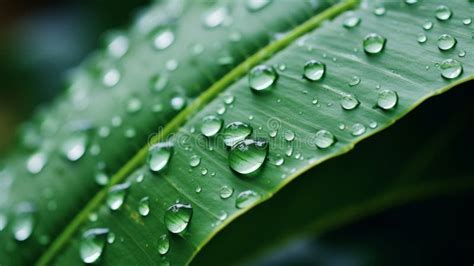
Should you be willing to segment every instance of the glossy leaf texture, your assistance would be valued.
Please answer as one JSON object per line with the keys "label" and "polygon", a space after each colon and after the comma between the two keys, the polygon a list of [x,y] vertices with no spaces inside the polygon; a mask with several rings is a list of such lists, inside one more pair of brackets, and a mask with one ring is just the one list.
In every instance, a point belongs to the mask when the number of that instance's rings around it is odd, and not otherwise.
{"label": "glossy leaf texture", "polygon": [[[469,1],[420,1],[413,3],[386,0],[375,3],[365,1],[356,10],[341,15],[304,36],[257,67],[249,70],[249,74],[227,88],[213,87],[206,94],[216,96],[203,110],[188,109],[189,119],[179,117],[173,120],[172,134],[154,138],[152,142],[173,143],[169,160],[159,172],[150,172],[150,164],[146,163],[127,179],[131,185],[126,201],[119,211],[111,212],[106,205],[96,205],[97,221],[86,223],[69,244],[68,250],[57,258],[57,264],[70,264],[80,260],[77,253],[82,243],[84,230],[97,227],[109,228],[119,240],[106,247],[102,260],[110,264],[155,263],[182,265],[188,263],[213,236],[237,217],[267,199],[295,178],[322,162],[351,150],[356,143],[386,128],[428,98],[473,78],[474,68],[472,61],[472,26],[462,21],[472,13],[473,7]],[[230,149],[225,145],[228,124],[236,122],[244,123],[253,129],[250,135]],[[192,212],[175,217],[173,227],[169,226],[169,214],[179,206],[192,207]],[[150,212],[146,217],[140,216],[137,207],[144,196],[150,198]],[[450,49],[439,48],[443,34],[448,34],[457,40]],[[448,6],[453,15],[446,19],[437,18],[440,4]],[[164,234],[169,244],[168,252],[159,252],[157,248]],[[135,179],[143,174],[145,180],[135,183]],[[419,41],[420,34],[426,35],[426,41]],[[175,230],[175,225],[181,225],[180,230]],[[345,182],[342,178],[333,182]],[[267,158],[262,164],[261,156]],[[361,191],[346,191],[350,194]]]}
{"label": "glossy leaf texture", "polygon": [[[104,37],[104,48],[90,57],[83,65],[73,71],[65,93],[49,107],[39,111],[38,115],[21,129],[18,148],[2,165],[0,177],[0,213],[3,223],[0,234],[0,264],[21,264],[34,262],[81,210],[84,206],[138,150],[171,119],[206,89],[241,62],[281,34],[296,27],[328,6],[326,1],[303,1],[296,3],[277,1],[257,10],[251,9],[245,1],[212,2],[206,1],[173,1],[158,1],[139,14],[129,30],[108,32]],[[21,220],[23,209],[27,210],[31,218],[31,230],[22,231],[20,236],[15,236],[16,220]]]}

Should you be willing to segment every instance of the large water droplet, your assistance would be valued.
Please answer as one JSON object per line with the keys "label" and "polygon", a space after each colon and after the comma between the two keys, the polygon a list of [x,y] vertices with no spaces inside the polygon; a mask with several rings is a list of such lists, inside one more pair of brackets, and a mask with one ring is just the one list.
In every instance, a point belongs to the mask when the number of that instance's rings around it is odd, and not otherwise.
{"label": "large water droplet", "polygon": [[443,77],[447,79],[453,79],[458,77],[462,74],[463,70],[462,64],[458,61],[454,59],[446,59],[439,64],[439,69],[440,67],[442,77]]}
{"label": "large water droplet", "polygon": [[450,8],[444,5],[441,5],[437,7],[435,13],[436,18],[441,21],[445,21],[451,18],[452,14],[452,12]]}
{"label": "large water droplet", "polygon": [[263,91],[269,89],[275,82],[278,77],[278,76],[275,70],[271,67],[264,65],[258,65],[251,70],[248,76],[248,80],[250,88],[255,91]]}
{"label": "large water droplet", "polygon": [[219,194],[222,199],[226,199],[230,198],[233,194],[234,191],[232,187],[226,186],[222,186],[219,191]]}
{"label": "large water droplet", "polygon": [[24,241],[28,239],[32,235],[35,223],[34,222],[34,213],[36,209],[30,202],[24,202],[17,205],[15,211],[15,217],[12,224],[12,231],[14,238],[18,241]]}
{"label": "large water droplet", "polygon": [[168,230],[172,233],[178,234],[184,231],[187,227],[191,219],[193,212],[192,206],[188,204],[177,203],[173,205],[166,211],[164,221],[166,226]]}
{"label": "large water droplet", "polygon": [[85,154],[87,145],[87,136],[85,132],[77,132],[72,135],[62,144],[61,149],[62,154],[69,160],[72,161],[76,161],[80,159]]}
{"label": "large water droplet", "polygon": [[251,190],[246,190],[248,191],[244,191],[239,194],[236,199],[236,207],[240,209],[242,209],[248,207],[252,205],[260,199],[260,195],[259,195],[255,192]]}
{"label": "large water droplet", "polygon": [[377,101],[377,106],[382,109],[387,110],[391,109],[395,107],[398,101],[398,96],[396,92],[391,90],[385,89],[386,90],[381,90],[379,93]]}
{"label": "large water droplet", "polygon": [[204,136],[209,137],[215,136],[221,129],[223,124],[223,120],[215,116],[210,115],[212,116],[207,116],[203,118],[201,126],[201,132]]}
{"label": "large water droplet", "polygon": [[332,133],[326,130],[320,130],[316,133],[315,138],[315,145],[319,148],[323,149],[327,148],[331,146],[335,143],[335,139]]}
{"label": "large water droplet", "polygon": [[456,45],[457,41],[454,37],[448,34],[442,34],[438,39],[437,45],[438,43],[438,48],[443,51],[449,50],[453,48]]}
{"label": "large water droplet", "polygon": [[260,168],[263,164],[267,156],[269,147],[268,142],[264,139],[247,139],[238,143],[234,146],[232,148],[229,155],[229,162],[230,168],[238,173],[243,174],[249,174],[254,172]]}
{"label": "large water droplet", "polygon": [[340,103],[342,108],[346,110],[352,110],[358,107],[360,103],[356,97],[355,99],[355,96],[348,94],[342,96],[341,103]]}
{"label": "large water droplet", "polygon": [[246,0],[245,4],[247,9],[252,12],[258,11],[264,8],[269,5],[272,1],[273,0]]}
{"label": "large water droplet", "polygon": [[130,183],[126,182],[121,184],[115,185],[113,186],[109,189],[106,202],[107,202],[107,204],[111,210],[117,210],[123,205],[125,198],[127,192],[130,187]]}
{"label": "large water droplet", "polygon": [[158,246],[157,244],[159,254],[162,255],[164,255],[168,253],[170,246],[170,242],[168,236],[165,234],[161,235],[158,240]]}
{"label": "large water droplet", "polygon": [[150,211],[149,202],[149,197],[144,197],[139,201],[138,210],[139,214],[144,217],[148,215]]}
{"label": "large water droplet", "polygon": [[172,147],[173,147],[171,143],[159,143],[150,147],[148,153],[148,165],[151,171],[156,172],[161,171],[168,163],[170,159],[172,151]]}
{"label": "large water droplet", "polygon": [[304,77],[309,80],[314,81],[320,80],[324,76],[326,67],[325,64],[315,60],[311,60],[307,62],[306,62],[304,66]]}
{"label": "large water droplet", "polygon": [[46,164],[48,160],[48,155],[44,152],[38,152],[32,155],[31,155],[27,161],[26,166],[27,170],[32,174],[36,174],[40,173]]}
{"label": "large water droplet", "polygon": [[366,36],[363,41],[363,48],[366,53],[371,54],[377,54],[381,52],[384,48],[386,41],[386,39],[380,35],[379,35],[375,33],[371,33]]}
{"label": "large water droplet", "polygon": [[159,50],[163,50],[167,48],[172,45],[175,39],[175,35],[174,35],[173,31],[167,28],[161,28],[154,34],[153,41],[153,45],[155,49]]}
{"label": "large water droplet", "polygon": [[95,229],[90,229],[84,232],[80,244],[80,255],[83,262],[87,264],[91,264],[97,262],[101,256],[103,252],[105,244],[107,240],[107,236],[110,230],[106,228],[93,228]]}
{"label": "large water droplet", "polygon": [[247,124],[240,122],[232,122],[226,126],[223,132],[223,139],[226,146],[231,147],[235,145],[237,143],[247,138],[252,133],[253,129],[252,127]]}

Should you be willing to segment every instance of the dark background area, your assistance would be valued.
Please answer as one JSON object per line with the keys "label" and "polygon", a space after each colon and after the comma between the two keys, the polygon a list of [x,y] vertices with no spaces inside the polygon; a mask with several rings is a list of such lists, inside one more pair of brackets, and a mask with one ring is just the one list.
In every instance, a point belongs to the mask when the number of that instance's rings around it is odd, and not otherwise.
{"label": "dark background area", "polygon": [[77,65],[92,51],[101,44],[101,35],[108,29],[121,28],[126,26],[133,18],[140,8],[150,2],[145,0],[114,1],[110,0],[37,0],[33,1],[17,0],[0,0],[0,156],[5,154],[14,144],[14,133],[19,124],[30,117],[35,109],[43,103],[47,103],[64,88],[63,84],[68,70]]}

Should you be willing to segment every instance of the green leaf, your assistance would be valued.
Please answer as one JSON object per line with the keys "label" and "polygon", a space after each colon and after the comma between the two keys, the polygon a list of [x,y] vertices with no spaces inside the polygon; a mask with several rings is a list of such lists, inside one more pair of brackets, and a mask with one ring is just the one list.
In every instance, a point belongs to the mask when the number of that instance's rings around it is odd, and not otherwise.
{"label": "green leaf", "polygon": [[[107,264],[146,264],[169,263],[177,265],[187,264],[217,232],[255,205],[268,199],[292,180],[322,162],[351,150],[355,144],[392,124],[426,99],[473,78],[472,49],[472,29],[461,21],[472,14],[472,3],[460,0],[450,2],[449,7],[454,15],[448,20],[436,20],[435,13],[441,1],[423,1],[412,5],[386,0],[375,5],[363,2],[354,13],[341,15],[297,40],[300,36],[338,14],[354,6],[352,0],[336,5],[286,34],[282,39],[274,41],[233,69],[218,64],[220,52],[231,53],[236,64],[267,41],[269,28],[255,29],[267,20],[272,33],[287,30],[309,18],[308,2],[275,1],[258,12],[247,12],[242,4],[232,10],[235,25],[243,38],[234,46],[228,41],[221,48],[210,45],[229,33],[227,29],[204,30],[196,23],[210,8],[194,3],[183,8],[175,4],[167,9],[167,26],[156,29],[152,35],[176,30],[175,42],[162,53],[150,49],[150,35],[141,32],[161,15],[144,16],[131,31],[132,46],[121,62],[117,62],[103,55],[93,58],[75,80],[67,98],[57,102],[44,119],[41,115],[32,130],[41,130],[42,135],[26,134],[22,139],[26,148],[13,155],[9,164],[5,173],[13,173],[16,180],[0,202],[3,209],[25,201],[34,201],[39,211],[34,213],[37,222],[32,239],[18,244],[8,235],[0,234],[7,263],[19,263],[33,260],[46,250],[37,264],[76,264],[80,262],[79,250],[86,230],[93,228],[106,228],[116,236],[114,244],[107,245],[100,259]],[[219,117],[225,125],[235,121],[246,123],[254,129],[251,138],[264,138],[269,142],[268,160],[251,176],[237,174],[229,168],[229,151],[223,144],[223,134],[205,138],[200,131],[204,120],[211,115]],[[167,125],[151,139],[150,144],[166,141],[173,144],[171,158],[163,170],[153,174],[145,162],[148,146],[142,149],[131,159],[133,153],[156,126]],[[261,63],[277,73],[273,84],[264,91],[254,92],[249,88],[249,84],[258,89],[266,86],[249,82],[247,76],[237,80],[253,66]],[[171,69],[179,62],[177,71],[170,71],[168,88],[153,99],[149,94],[150,81],[159,71],[153,68],[157,61]],[[110,211],[104,201],[110,186],[125,182],[127,177],[131,185],[125,192],[125,201],[118,211]],[[39,150],[38,141],[43,143],[40,150],[49,154],[47,165],[31,178],[24,168],[24,157]],[[264,151],[256,149],[251,156],[244,149],[232,157],[233,169],[242,172],[254,166]],[[70,151],[71,139],[81,144],[81,140],[93,138],[87,152],[102,150],[99,156],[87,155],[77,159],[77,148],[67,154],[74,163],[64,159],[61,150]],[[93,182],[98,164],[111,172],[120,168],[106,189],[99,190]],[[216,50],[196,62],[194,57],[185,53],[191,45],[204,41]],[[87,129],[120,122],[115,116],[127,120],[107,138],[99,142],[96,134]],[[441,77],[442,68],[453,62],[446,59],[454,59],[462,64],[463,72],[453,80]],[[312,81],[318,73],[307,73],[307,79],[303,78],[305,65],[316,64],[310,60],[325,63],[325,73],[321,79]],[[450,34],[458,40],[454,48],[441,52],[436,41],[443,34]],[[168,233],[165,221],[186,221],[190,223],[182,234]],[[192,206],[192,213],[187,209],[178,216],[165,218],[165,213],[178,200],[186,206]],[[170,250],[163,257],[158,251],[162,234],[170,240]],[[188,107],[178,113],[177,107],[184,94],[190,98],[198,96]],[[139,214],[139,205],[146,196],[149,200],[150,212],[146,217]],[[118,72],[122,74],[114,88],[98,88],[104,73],[109,86],[113,84]],[[46,249],[42,244],[43,236],[60,236]],[[362,21],[353,27],[343,27],[348,18],[359,17]],[[222,200],[220,192],[226,186],[233,189],[232,196]],[[160,109],[157,103],[166,104],[159,117],[145,108]],[[434,27],[426,31],[421,27],[427,21],[434,22]],[[387,11],[383,14],[376,15],[373,10],[382,5]],[[427,41],[420,43],[416,40],[421,32],[427,36]],[[13,252],[20,252],[25,259],[7,256]],[[143,182],[135,182],[138,174],[144,174]],[[191,165],[194,158],[201,158],[198,166]],[[122,134],[129,136],[135,133],[133,140],[127,141]],[[254,196],[243,201],[238,194]],[[444,76],[453,77],[454,70],[448,73],[445,68]],[[45,157],[40,153],[35,157],[36,161]],[[159,45],[166,46],[165,35]],[[16,214],[9,210],[8,218]]]}

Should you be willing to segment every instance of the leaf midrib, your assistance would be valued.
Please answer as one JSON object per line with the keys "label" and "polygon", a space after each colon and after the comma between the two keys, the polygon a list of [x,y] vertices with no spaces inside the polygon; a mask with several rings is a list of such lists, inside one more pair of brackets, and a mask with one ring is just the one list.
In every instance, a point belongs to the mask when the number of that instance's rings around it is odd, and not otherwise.
{"label": "leaf midrib", "polygon": [[156,135],[143,147],[121,168],[113,176],[109,184],[100,190],[75,217],[49,247],[36,263],[36,265],[48,265],[68,242],[82,224],[88,217],[106,198],[108,189],[112,186],[122,182],[129,174],[140,166],[144,162],[150,145],[159,142],[178,130],[188,119],[191,115],[202,109],[205,105],[211,101],[222,91],[241,77],[245,75],[249,69],[280,51],[305,34],[321,25],[321,23],[335,17],[343,12],[353,8],[359,3],[359,0],[346,0],[331,7],[309,19],[289,32],[282,38],[264,47],[245,60],[206,90],[195,100],[188,106],[171,120],[164,128],[161,133]]}

